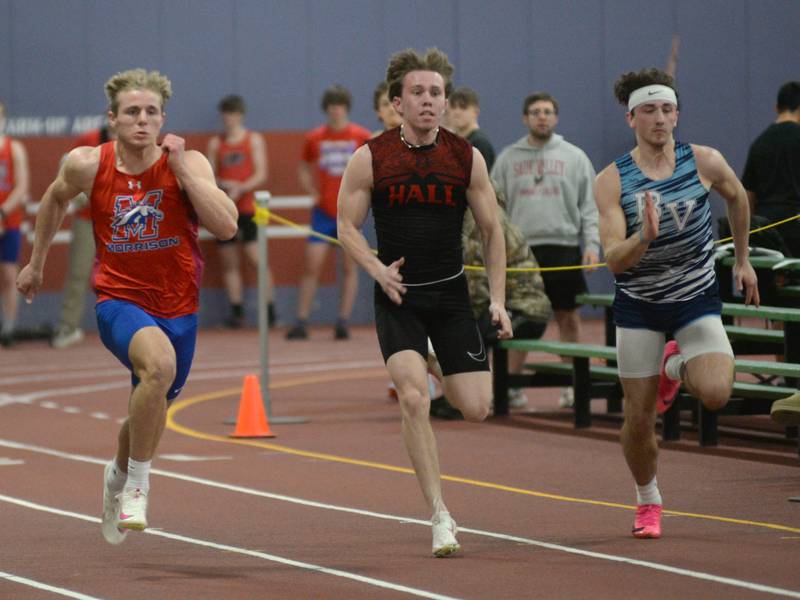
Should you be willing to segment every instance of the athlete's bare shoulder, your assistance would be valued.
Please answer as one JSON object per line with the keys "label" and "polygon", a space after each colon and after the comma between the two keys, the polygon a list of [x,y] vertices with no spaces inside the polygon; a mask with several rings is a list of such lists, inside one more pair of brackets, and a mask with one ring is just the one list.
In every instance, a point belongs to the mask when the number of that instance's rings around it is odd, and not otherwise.
{"label": "athlete's bare shoulder", "polygon": [[729,165],[724,157],[717,149],[707,146],[691,144],[698,172],[702,178],[715,182],[724,177],[730,169]]}
{"label": "athlete's bare shoulder", "polygon": [[100,164],[101,147],[80,146],[70,151],[67,156],[62,167],[61,175],[67,183],[84,191],[89,191],[91,188]]}
{"label": "athlete's bare shoulder", "polygon": [[615,162],[611,162],[596,175],[596,180],[599,185],[613,185],[616,183],[619,186],[620,176],[618,168]]}

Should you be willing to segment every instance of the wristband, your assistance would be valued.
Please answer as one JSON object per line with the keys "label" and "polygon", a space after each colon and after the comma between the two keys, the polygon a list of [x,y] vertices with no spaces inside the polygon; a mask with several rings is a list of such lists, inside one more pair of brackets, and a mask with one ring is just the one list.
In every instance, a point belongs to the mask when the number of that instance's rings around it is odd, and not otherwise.
{"label": "wristband", "polygon": [[645,244],[649,243],[644,237],[643,231],[643,227],[639,229],[638,234],[639,243],[641,244]]}

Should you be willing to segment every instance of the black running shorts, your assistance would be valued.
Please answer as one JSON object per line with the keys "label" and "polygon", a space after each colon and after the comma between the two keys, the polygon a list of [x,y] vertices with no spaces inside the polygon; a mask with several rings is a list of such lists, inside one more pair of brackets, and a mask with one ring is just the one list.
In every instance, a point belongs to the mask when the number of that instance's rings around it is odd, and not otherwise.
{"label": "black running shorts", "polygon": [[489,370],[487,351],[470,307],[466,278],[463,274],[458,277],[444,282],[423,286],[409,286],[400,306],[392,302],[376,282],[374,292],[376,329],[381,350],[385,361],[395,353],[405,350],[414,350],[424,358],[428,353],[427,338],[430,338],[444,375]]}
{"label": "black running shorts", "polygon": [[236,235],[232,238],[228,240],[221,240],[217,243],[224,244],[234,243],[240,241],[246,244],[257,240],[257,227],[252,214],[240,214],[237,220],[238,230]]}
{"label": "black running shorts", "polygon": [[[572,310],[578,307],[575,296],[588,291],[582,269],[560,271],[541,271],[546,293],[554,310]],[[579,247],[549,245],[531,246],[530,247],[540,267],[558,267],[580,265],[582,261],[582,255]]]}

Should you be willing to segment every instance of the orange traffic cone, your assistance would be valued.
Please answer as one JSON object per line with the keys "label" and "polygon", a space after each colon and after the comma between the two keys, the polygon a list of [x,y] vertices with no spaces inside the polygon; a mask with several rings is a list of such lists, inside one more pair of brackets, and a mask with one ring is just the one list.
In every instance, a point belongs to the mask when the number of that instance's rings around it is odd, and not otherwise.
{"label": "orange traffic cone", "polygon": [[263,400],[257,375],[245,375],[235,431],[230,437],[239,438],[249,438],[276,437],[270,430],[264,409]]}

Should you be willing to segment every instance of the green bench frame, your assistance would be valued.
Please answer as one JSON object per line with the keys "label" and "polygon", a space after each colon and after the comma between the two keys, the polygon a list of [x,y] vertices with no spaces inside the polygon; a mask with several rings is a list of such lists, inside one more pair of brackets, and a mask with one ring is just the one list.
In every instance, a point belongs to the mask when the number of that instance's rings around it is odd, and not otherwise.
{"label": "green bench frame", "polygon": [[[574,424],[577,429],[591,426],[590,402],[592,398],[606,398],[608,412],[613,413],[622,411],[622,392],[615,363],[616,347],[542,340],[511,339],[498,342],[493,353],[493,378],[496,416],[508,415],[508,387],[542,387],[572,385],[575,397]],[[736,381],[733,386],[732,400],[723,412],[738,414],[768,414],[771,401],[788,396],[796,392],[795,388],[759,383],[751,383]],[[717,446],[716,413],[707,410],[697,400],[682,392],[679,399],[663,417],[663,436],[666,441],[680,439],[679,411],[683,408],[697,410],[701,446]],[[771,376],[781,376],[794,381],[800,380],[800,364],[738,359],[735,362],[735,372]],[[571,363],[554,361],[531,363],[525,366],[535,369],[534,373],[508,374],[508,349],[545,353],[573,359]],[[592,358],[606,360],[606,365],[590,364]]]}

